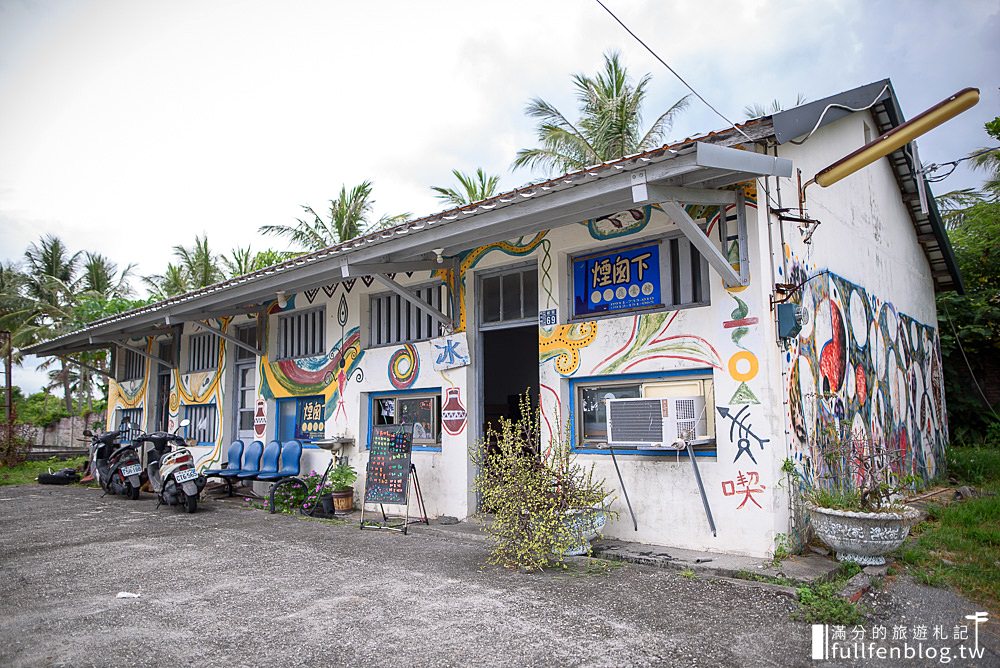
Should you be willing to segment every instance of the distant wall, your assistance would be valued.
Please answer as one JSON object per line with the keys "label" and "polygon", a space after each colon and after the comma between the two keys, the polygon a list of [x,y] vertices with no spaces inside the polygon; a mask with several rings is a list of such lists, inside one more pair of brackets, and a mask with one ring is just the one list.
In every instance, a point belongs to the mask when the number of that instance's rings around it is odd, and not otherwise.
{"label": "distant wall", "polygon": [[85,448],[87,443],[76,439],[82,439],[84,429],[91,428],[94,423],[104,424],[104,412],[93,412],[83,416],[78,416],[62,418],[48,427],[41,428],[35,427],[32,439],[32,447],[58,448]]}

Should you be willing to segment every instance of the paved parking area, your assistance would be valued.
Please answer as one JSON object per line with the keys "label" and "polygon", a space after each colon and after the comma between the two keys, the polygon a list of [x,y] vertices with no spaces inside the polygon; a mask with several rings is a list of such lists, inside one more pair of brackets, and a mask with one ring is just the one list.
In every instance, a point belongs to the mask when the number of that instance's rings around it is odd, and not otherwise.
{"label": "paved parking area", "polygon": [[[94,489],[28,486],[0,488],[0,665],[407,666],[779,666],[810,665],[810,626],[788,619],[795,604],[785,596],[724,581],[688,579],[673,571],[634,565],[560,573],[522,574],[487,566],[484,542],[428,531],[408,536],[243,509],[227,503],[206,501],[193,516],[156,506],[150,494],[135,502],[106,496]],[[139,599],[116,599],[119,591],[140,593]],[[891,603],[885,614],[894,615],[899,603]]]}

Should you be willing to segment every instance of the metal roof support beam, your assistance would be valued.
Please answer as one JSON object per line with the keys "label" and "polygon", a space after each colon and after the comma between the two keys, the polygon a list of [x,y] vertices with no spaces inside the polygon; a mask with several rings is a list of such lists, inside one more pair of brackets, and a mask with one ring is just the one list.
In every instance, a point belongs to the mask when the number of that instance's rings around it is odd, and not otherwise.
{"label": "metal roof support beam", "polygon": [[425,312],[438,322],[446,329],[450,331],[454,331],[454,324],[451,319],[437,309],[428,304],[406,288],[384,274],[375,274],[374,277],[393,292],[397,294],[403,299],[417,308]]}
{"label": "metal roof support beam", "polygon": [[58,355],[57,357],[65,362],[87,369],[93,372],[112,380],[115,380],[114,376],[109,372],[70,357],[66,355]]}
{"label": "metal roof support beam", "polygon": [[[673,200],[668,200],[659,203],[666,214],[675,222],[677,226],[699,252],[721,276],[727,287],[735,287],[748,284],[748,279],[735,271],[727,259],[711,241],[692,218],[686,212],[681,204]],[[745,244],[746,235],[745,230],[741,237]],[[740,270],[747,264],[742,262]],[[741,256],[746,252],[741,249]]]}
{"label": "metal roof support beam", "polygon": [[392,262],[351,264],[345,261],[341,266],[347,268],[349,277],[358,277],[367,275],[374,276],[378,274],[397,273],[421,271],[433,271],[441,268],[440,264],[433,260],[426,261]]}
{"label": "metal roof support beam", "polygon": [[120,349],[131,351],[155,362],[169,369],[174,369],[173,364],[157,356],[147,352],[144,350],[128,345],[124,342],[120,341],[109,341],[117,345]]}
{"label": "metal roof support beam", "polygon": [[264,351],[259,348],[242,341],[239,338],[210,325],[204,321],[199,321],[195,324],[202,329],[215,334],[217,336],[243,349],[253,353],[258,356],[264,357]]}

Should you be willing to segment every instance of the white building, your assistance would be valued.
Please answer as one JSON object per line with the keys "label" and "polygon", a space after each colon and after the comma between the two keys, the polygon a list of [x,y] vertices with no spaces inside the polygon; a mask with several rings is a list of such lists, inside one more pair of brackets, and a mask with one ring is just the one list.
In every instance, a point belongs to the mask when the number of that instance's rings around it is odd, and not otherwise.
{"label": "white building", "polygon": [[[820,466],[822,445],[849,432],[877,443],[905,443],[908,471],[933,477],[945,449],[947,435],[934,294],[962,286],[934,201],[922,214],[913,161],[905,146],[828,188],[809,186],[801,216],[798,183],[904,121],[887,79],[726,130],[570,174],[385,230],[257,272],[104,320],[26,351],[46,356],[109,346],[115,353],[116,380],[110,384],[109,428],[127,417],[149,430],[170,428],[187,416],[200,467],[218,466],[231,440],[301,439],[306,444],[304,470],[324,468],[329,454],[308,444],[320,436],[353,438],[345,453],[364,476],[371,425],[405,420],[418,423],[413,454],[429,514],[466,517],[477,511],[468,445],[481,437],[486,421],[510,413],[526,387],[540,400],[547,438],[568,421],[575,451],[617,490],[619,517],[605,533],[628,540],[752,555],[771,553],[776,537],[796,530],[783,463],[790,458],[807,478]],[[616,448],[617,472],[606,442],[605,398],[696,398],[696,456],[717,531],[711,531],[687,453],[633,445]],[[772,303],[787,296],[810,315],[798,336],[781,340]],[[469,364],[438,371],[466,351]]]}

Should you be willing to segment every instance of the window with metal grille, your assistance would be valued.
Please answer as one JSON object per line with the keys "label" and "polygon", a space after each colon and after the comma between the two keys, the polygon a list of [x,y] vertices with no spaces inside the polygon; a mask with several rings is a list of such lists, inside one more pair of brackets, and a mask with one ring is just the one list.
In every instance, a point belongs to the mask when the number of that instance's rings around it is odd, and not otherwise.
{"label": "window with metal grille", "polygon": [[[256,347],[257,345],[256,324],[242,326],[237,328],[236,335],[241,342],[251,346]],[[235,349],[235,359],[238,361],[254,360],[256,356],[254,352],[245,348],[238,346],[233,346]]]}
{"label": "window with metal grille", "polygon": [[219,337],[211,333],[203,333],[189,337],[189,357],[188,372],[211,370],[217,368],[219,348]]}
{"label": "window with metal grille", "polygon": [[480,282],[479,300],[481,324],[485,325],[516,322],[524,320],[533,321],[538,315],[538,290],[537,267],[531,267],[508,271],[495,275],[485,275]]}
{"label": "window with metal grille", "polygon": [[119,440],[122,443],[130,443],[136,435],[142,432],[143,408],[132,408],[126,409],[120,408],[116,410],[117,425],[117,429],[123,432]]}
{"label": "window with metal grille", "polygon": [[199,445],[214,445],[216,438],[216,417],[217,413],[215,404],[185,406],[184,417],[191,421],[186,429],[185,438],[193,441]]}
{"label": "window with metal grille", "polygon": [[319,308],[305,311],[295,312],[279,316],[277,324],[277,352],[276,359],[292,359],[322,355],[326,353],[325,340],[325,308]]}
{"label": "window with metal grille", "polygon": [[[441,326],[429,313],[404,299],[396,293],[373,294],[370,299],[370,341],[372,346],[390,345],[431,339],[441,335]],[[440,283],[407,288],[421,300],[445,314],[449,311],[447,304],[447,293],[444,285]]]}
{"label": "window with metal grille", "polygon": [[133,350],[129,349],[125,349],[123,359],[123,364],[121,380],[127,381],[140,379],[144,377],[145,367],[145,358],[141,355]]}

